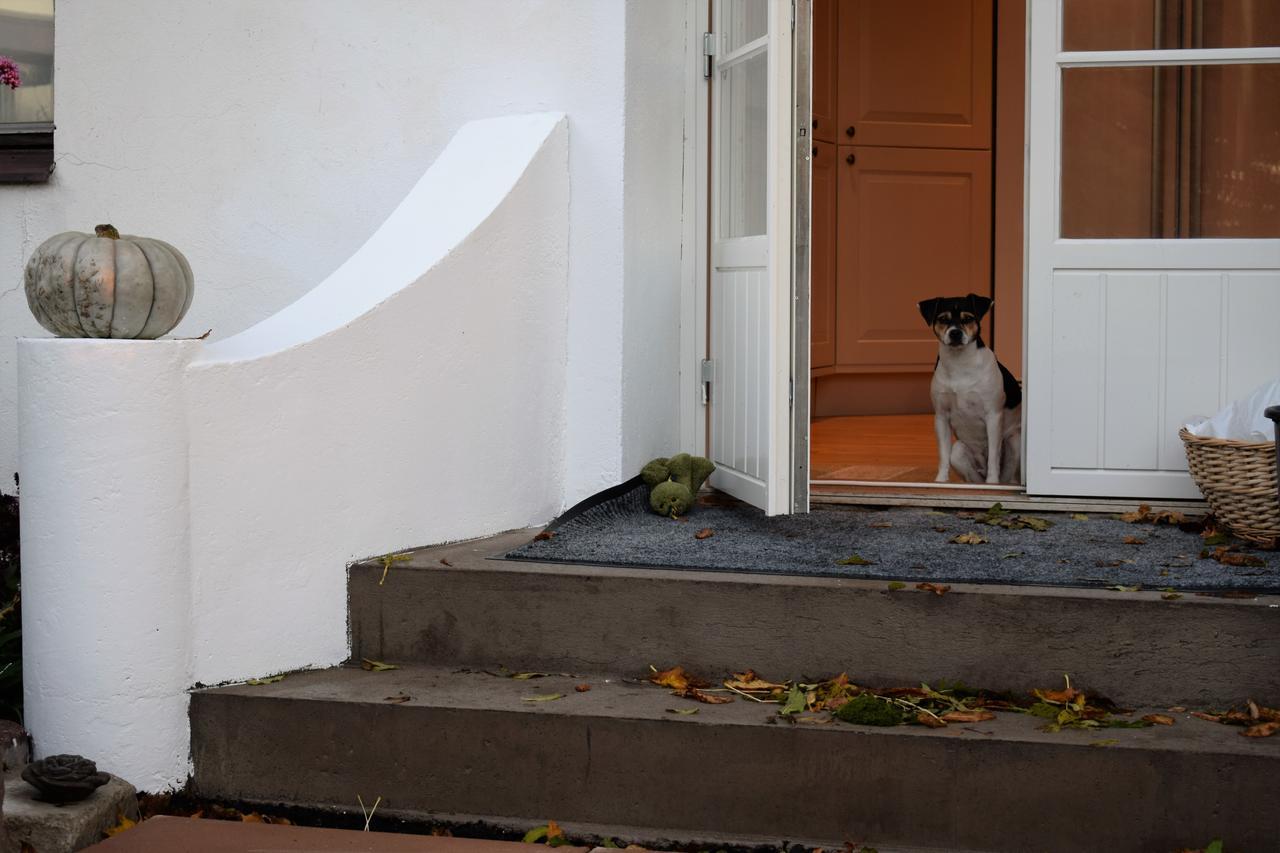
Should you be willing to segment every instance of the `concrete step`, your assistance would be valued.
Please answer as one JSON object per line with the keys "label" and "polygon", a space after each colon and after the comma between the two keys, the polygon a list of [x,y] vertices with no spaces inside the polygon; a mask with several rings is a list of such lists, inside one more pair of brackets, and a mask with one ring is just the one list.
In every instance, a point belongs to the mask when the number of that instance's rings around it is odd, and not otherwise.
{"label": "concrete step", "polygon": [[574,672],[643,673],[649,664],[665,668],[676,664],[712,674],[753,668],[768,678],[826,677],[846,670],[858,683],[886,685],[946,681],[1018,692],[1061,685],[1064,672],[1079,686],[1126,704],[1206,707],[1238,704],[1249,698],[1276,707],[1280,701],[1280,596],[1222,598],[1189,593],[1168,601],[1161,592],[993,585],[956,584],[942,597],[913,587],[892,591],[884,581],[527,563],[491,559],[526,541],[536,531],[519,531],[492,538],[415,551],[385,566],[381,559],[353,565],[348,578],[353,657],[441,665]]}
{"label": "concrete step", "polygon": [[[580,673],[524,681],[424,664],[381,672],[347,668],[290,674],[278,683],[205,689],[192,694],[194,788],[198,795],[251,802],[349,809],[380,796],[387,814],[423,819],[488,820],[504,825],[533,826],[554,818],[579,838],[593,831],[660,846],[727,838],[742,844],[786,841],[837,846],[844,841],[952,850],[1039,851],[1119,850],[1164,853],[1222,838],[1230,851],[1271,850],[1280,829],[1271,791],[1280,763],[1280,740],[1244,739],[1238,729],[1179,715],[1174,727],[1047,734],[1031,716],[1001,713],[995,721],[937,729],[776,723],[774,707],[741,700],[725,705],[697,705],[653,685]],[[680,717],[667,709],[692,707],[699,713]],[[554,694],[562,699],[526,701]]]}

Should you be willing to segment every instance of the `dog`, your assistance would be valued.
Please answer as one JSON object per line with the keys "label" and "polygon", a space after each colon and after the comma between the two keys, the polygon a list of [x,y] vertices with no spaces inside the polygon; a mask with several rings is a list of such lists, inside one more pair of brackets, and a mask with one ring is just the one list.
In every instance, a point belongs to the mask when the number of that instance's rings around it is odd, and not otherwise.
{"label": "dog", "polygon": [[939,352],[930,388],[940,460],[935,482],[949,482],[952,467],[969,483],[1020,483],[1022,455],[1021,415],[1022,386],[982,341],[980,324],[994,300],[971,293],[963,297],[938,297],[918,303],[920,312],[939,341]]}

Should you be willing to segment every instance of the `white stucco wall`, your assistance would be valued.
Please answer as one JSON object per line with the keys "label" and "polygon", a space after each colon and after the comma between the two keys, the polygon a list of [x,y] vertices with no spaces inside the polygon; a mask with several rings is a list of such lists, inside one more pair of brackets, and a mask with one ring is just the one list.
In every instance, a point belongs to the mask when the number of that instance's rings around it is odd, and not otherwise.
{"label": "white stucco wall", "polygon": [[180,785],[189,774],[187,688],[195,682],[212,683],[343,661],[348,656],[345,567],[354,558],[527,526],[552,515],[563,504],[569,187],[567,119],[560,113],[543,113],[467,123],[366,244],[307,295],[240,334],[215,343],[28,339],[19,342],[23,537],[25,718],[40,755],[76,750],[147,791]]}
{"label": "white stucco wall", "polygon": [[[213,342],[239,332],[296,299],[364,243],[462,123],[477,118],[552,109],[568,114],[572,135],[566,451],[567,498],[571,500],[628,476],[622,457],[652,455],[623,449],[632,439],[649,449],[663,446],[674,398],[647,396],[668,382],[671,357],[654,357],[653,335],[678,324],[666,290],[673,285],[680,209],[673,191],[679,178],[682,81],[658,68],[658,58],[683,49],[684,0],[381,0],[356,4],[343,0],[133,0],[126,4],[58,0],[56,23],[56,173],[46,187],[0,186],[0,480],[16,469],[14,338],[42,333],[29,315],[21,289],[21,268],[37,244],[54,233],[110,221],[127,232],[159,236],[184,250],[197,274],[197,298],[176,336],[197,335],[212,327]],[[624,339],[645,340],[624,359]],[[635,243],[624,239],[626,225],[635,226]],[[657,287],[657,302],[640,298]]]}

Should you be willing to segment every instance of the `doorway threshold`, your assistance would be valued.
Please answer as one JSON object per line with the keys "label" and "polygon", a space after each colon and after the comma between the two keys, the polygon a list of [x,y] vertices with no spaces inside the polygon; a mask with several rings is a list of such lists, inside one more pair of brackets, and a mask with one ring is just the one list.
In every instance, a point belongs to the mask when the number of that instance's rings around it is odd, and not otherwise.
{"label": "doorway threshold", "polygon": [[985,509],[998,500],[1007,510],[1019,511],[1121,513],[1131,511],[1143,503],[1158,511],[1174,511],[1190,514],[1204,514],[1210,510],[1204,501],[1192,500],[1030,495],[1023,488],[982,484],[957,484],[857,481],[825,481],[815,480],[810,483],[810,503],[817,505],[904,506],[962,509]]}

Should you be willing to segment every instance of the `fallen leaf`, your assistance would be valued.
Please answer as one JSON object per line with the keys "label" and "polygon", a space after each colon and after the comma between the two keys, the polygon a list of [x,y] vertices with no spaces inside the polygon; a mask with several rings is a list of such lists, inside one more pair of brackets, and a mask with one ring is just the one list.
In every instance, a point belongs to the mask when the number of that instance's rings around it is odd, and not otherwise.
{"label": "fallen leaf", "polygon": [[1149,505],[1142,503],[1136,511],[1122,514],[1118,516],[1119,520],[1129,523],[1137,523],[1145,521],[1150,517],[1151,509]]}
{"label": "fallen leaf", "polygon": [[1081,513],[1075,513],[1070,517],[1074,520],[1079,521],[1085,521],[1089,520],[1089,516],[1085,514]]}
{"label": "fallen leaf", "polygon": [[1184,713],[1188,710],[1183,706],[1174,706],[1167,709],[1173,713]]}
{"label": "fallen leaf", "polygon": [[1226,544],[1229,540],[1229,536],[1220,531],[1207,529],[1202,533],[1203,543],[1207,546],[1213,546]]}
{"label": "fallen leaf", "polygon": [[660,672],[654,669],[649,679],[652,683],[677,690],[682,690],[692,687],[710,687],[710,682],[687,673],[682,666],[677,666],[668,670]]}
{"label": "fallen leaf", "polygon": [[1134,536],[1125,536],[1122,541],[1125,545],[1145,545],[1147,540]]}
{"label": "fallen leaf", "polygon": [[724,704],[733,702],[732,696],[722,696],[710,693],[694,687],[690,687],[684,690],[675,692],[678,695],[687,698],[691,698],[706,704]]}
{"label": "fallen leaf", "polygon": [[1271,737],[1276,731],[1280,731],[1280,721],[1269,721],[1250,726],[1240,733],[1244,736],[1254,738]]}
{"label": "fallen leaf", "polygon": [[522,701],[529,702],[544,702],[556,700],[563,698],[565,694],[556,693],[551,694],[546,694],[529,697],[522,697]]}
{"label": "fallen leaf", "polygon": [[709,538],[714,535],[714,531],[710,528],[704,528],[695,533],[695,539],[702,540]]}
{"label": "fallen leaf", "polygon": [[934,714],[923,711],[919,711],[916,716],[916,722],[931,728],[939,728],[946,727],[946,722]]}
{"label": "fallen leaf", "polygon": [[916,590],[932,592],[936,595],[940,596],[944,595],[952,588],[948,585],[937,584],[926,582],[916,584]]}
{"label": "fallen leaf", "polygon": [[905,589],[907,585],[903,582],[899,581],[892,581],[887,584],[887,588],[891,591],[895,591]]}
{"label": "fallen leaf", "polygon": [[247,680],[246,684],[254,686],[266,685],[278,682],[284,679],[285,675],[283,674],[282,674],[259,679],[251,679]]}
{"label": "fallen leaf", "polygon": [[587,692],[591,690],[591,685],[584,683],[575,686],[575,691],[581,693]]}
{"label": "fallen leaf", "polygon": [[949,528],[941,525],[933,525],[933,530],[940,533],[947,532]]}
{"label": "fallen leaf", "polygon": [[547,676],[547,673],[537,672],[516,672],[509,676],[514,680],[528,680]]}
{"label": "fallen leaf", "polygon": [[1141,590],[1141,585],[1128,585],[1116,584],[1107,586],[1106,589],[1121,592],[1136,592]]}
{"label": "fallen leaf", "polygon": [[531,828],[522,838],[523,843],[537,843],[545,838],[548,833],[548,825]]}
{"label": "fallen leaf", "polygon": [[1170,726],[1174,725],[1174,719],[1168,715],[1162,714],[1147,714],[1140,719],[1157,725]]}
{"label": "fallen leaf", "polygon": [[1174,592],[1166,592],[1161,594],[1161,598],[1168,601],[1177,600],[1183,597],[1180,593]]}
{"label": "fallen leaf", "polygon": [[1253,555],[1226,550],[1220,546],[1211,557],[1223,565],[1241,567],[1264,567],[1267,562]]}
{"label": "fallen leaf", "polygon": [[104,830],[105,834],[109,837],[113,837],[136,826],[137,822],[120,813],[116,824]]}
{"label": "fallen leaf", "polygon": [[847,565],[862,566],[875,565],[875,562],[864,558],[857,554],[854,554],[846,558],[837,561],[837,565]]}
{"label": "fallen leaf", "polygon": [[980,536],[974,532],[967,532],[952,538],[949,542],[955,544],[975,545],[987,543],[988,540]]}
{"label": "fallen leaf", "polygon": [[241,822],[248,823],[265,823],[262,815],[253,811],[252,813],[242,814],[240,817]]}
{"label": "fallen leaf", "polygon": [[1221,716],[1199,711],[1192,711],[1191,716],[1204,720],[1212,722],[1220,722],[1222,718]]}
{"label": "fallen leaf", "polygon": [[671,708],[666,709],[668,713],[684,716],[693,715],[699,712],[698,708],[694,707],[694,708],[679,709]]}
{"label": "fallen leaf", "polygon": [[384,702],[400,704],[410,701],[411,697],[408,695],[403,693],[393,696],[384,697]]}
{"label": "fallen leaf", "polygon": [[556,534],[552,531],[547,531],[545,530],[540,532],[533,537],[533,541],[546,541],[552,539]]}
{"label": "fallen leaf", "polygon": [[362,670],[379,672],[399,669],[398,665],[362,658],[361,663]]}
{"label": "fallen leaf", "polygon": [[797,685],[791,687],[791,689],[783,706],[778,713],[784,716],[799,713],[806,709],[806,693]]}
{"label": "fallen leaf", "polygon": [[761,678],[752,669],[741,673],[733,673],[731,678],[723,682],[725,687],[745,691],[763,691],[786,690],[787,684],[771,682]]}
{"label": "fallen leaf", "polygon": [[1258,720],[1260,715],[1258,705],[1250,699],[1246,701],[1246,706],[1249,716],[1253,720]]}
{"label": "fallen leaf", "polygon": [[979,710],[954,711],[950,711],[941,715],[941,719],[946,722],[978,722],[995,719],[995,714],[987,710],[977,709]]}
{"label": "fallen leaf", "polygon": [[446,567],[453,567],[453,565],[448,559],[444,558],[440,558],[439,563]]}

